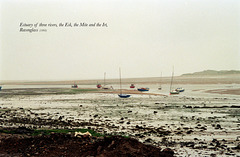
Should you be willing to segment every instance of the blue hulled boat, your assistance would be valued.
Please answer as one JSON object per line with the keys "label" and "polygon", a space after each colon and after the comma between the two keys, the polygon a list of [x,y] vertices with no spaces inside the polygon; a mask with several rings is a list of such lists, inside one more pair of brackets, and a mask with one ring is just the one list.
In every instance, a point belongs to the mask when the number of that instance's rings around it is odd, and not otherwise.
{"label": "blue hulled boat", "polygon": [[149,88],[138,88],[138,91],[149,91]]}
{"label": "blue hulled boat", "polygon": [[124,94],[119,94],[118,96],[121,98],[128,98],[132,95]]}
{"label": "blue hulled boat", "polygon": [[120,84],[120,94],[117,95],[121,98],[128,98],[132,95],[127,94],[123,94],[122,91],[121,77],[121,69],[119,68]]}
{"label": "blue hulled boat", "polygon": [[181,87],[182,88],[176,88],[175,90],[179,92],[184,92],[185,90],[185,89]]}

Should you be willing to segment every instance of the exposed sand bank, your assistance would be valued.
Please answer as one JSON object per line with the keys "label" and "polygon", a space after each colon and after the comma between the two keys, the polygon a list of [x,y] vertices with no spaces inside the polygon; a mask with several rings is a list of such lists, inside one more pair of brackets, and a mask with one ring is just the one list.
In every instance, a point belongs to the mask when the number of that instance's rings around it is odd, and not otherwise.
{"label": "exposed sand bank", "polygon": [[225,94],[236,95],[240,95],[240,88],[236,89],[223,89],[213,90],[209,90],[205,91],[206,93],[210,93]]}
{"label": "exposed sand bank", "polygon": [[[240,75],[224,75],[222,76],[192,76],[194,77],[188,76],[178,76],[174,77],[174,83],[179,84],[235,84],[240,84]],[[75,83],[84,85],[85,84],[93,84],[102,83],[103,85],[103,79],[96,79],[92,80],[76,80],[56,81],[4,81],[0,82],[3,85],[71,85]],[[160,84],[158,83],[165,84],[170,84],[171,78],[172,77],[161,77],[163,78],[157,77],[151,77],[149,78],[122,78],[122,83],[124,84],[128,84],[130,85],[131,83],[138,84]],[[117,84],[119,83],[119,79],[106,79],[106,83],[109,84]]]}

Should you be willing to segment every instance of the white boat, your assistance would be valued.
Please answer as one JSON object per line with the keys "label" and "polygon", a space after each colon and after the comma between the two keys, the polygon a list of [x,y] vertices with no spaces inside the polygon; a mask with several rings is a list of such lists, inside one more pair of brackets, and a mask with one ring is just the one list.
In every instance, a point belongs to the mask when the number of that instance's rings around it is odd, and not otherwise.
{"label": "white boat", "polygon": [[176,91],[176,89],[174,90],[172,90],[173,79],[174,73],[174,66],[173,68],[172,75],[170,87],[170,95],[175,94],[179,94],[179,91]]}
{"label": "white boat", "polygon": [[175,90],[171,90],[173,91],[170,91],[170,95],[175,94],[179,94],[179,92]]}
{"label": "white boat", "polygon": [[108,90],[106,89],[112,89],[112,85],[111,87],[107,86],[105,82],[107,81],[105,81],[106,79],[106,71],[104,74],[104,86],[103,84],[102,89]]}
{"label": "white boat", "polygon": [[174,89],[179,92],[184,92],[185,90],[185,89],[181,87],[179,88]]}

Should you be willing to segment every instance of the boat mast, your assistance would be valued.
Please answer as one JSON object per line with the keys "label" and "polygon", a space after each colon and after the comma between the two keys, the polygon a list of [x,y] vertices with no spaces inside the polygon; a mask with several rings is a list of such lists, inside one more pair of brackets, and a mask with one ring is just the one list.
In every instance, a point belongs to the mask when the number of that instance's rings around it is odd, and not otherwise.
{"label": "boat mast", "polygon": [[171,92],[173,80],[174,70],[174,66],[173,68],[172,75],[170,87],[170,92]]}
{"label": "boat mast", "polygon": [[122,94],[122,90],[121,77],[121,68],[119,68],[119,72],[120,80],[120,94]]}
{"label": "boat mast", "polygon": [[161,71],[160,83],[160,89],[161,87],[162,77],[162,73]]}
{"label": "boat mast", "polygon": [[106,72],[104,74],[104,87],[105,85]]}

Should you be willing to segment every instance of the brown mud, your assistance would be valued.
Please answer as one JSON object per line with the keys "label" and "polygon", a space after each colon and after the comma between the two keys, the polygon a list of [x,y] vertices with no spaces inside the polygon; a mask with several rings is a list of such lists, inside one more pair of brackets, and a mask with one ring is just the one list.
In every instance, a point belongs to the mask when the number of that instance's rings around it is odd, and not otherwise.
{"label": "brown mud", "polygon": [[89,136],[87,135],[77,136],[77,137],[72,134],[58,133],[53,133],[49,135],[29,136],[25,135],[33,131],[33,130],[22,127],[15,130],[19,130],[18,134],[13,134],[15,135],[1,133],[0,138],[0,156],[46,156],[50,157],[57,156],[67,156],[71,157],[78,156],[84,157],[85,156],[108,157],[122,156],[141,157],[141,156],[148,157],[172,157],[174,153],[171,149],[165,149],[161,152],[161,148],[149,145],[144,144],[140,142],[135,139],[118,136],[100,137]]}

